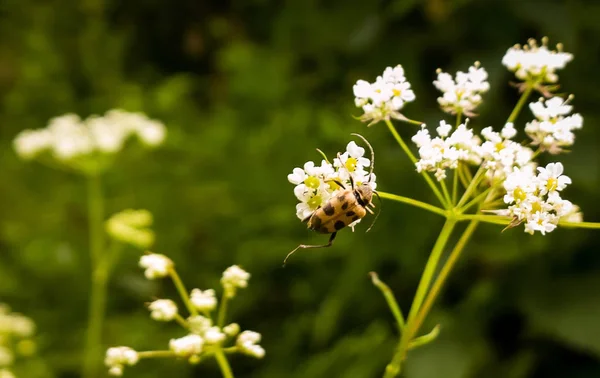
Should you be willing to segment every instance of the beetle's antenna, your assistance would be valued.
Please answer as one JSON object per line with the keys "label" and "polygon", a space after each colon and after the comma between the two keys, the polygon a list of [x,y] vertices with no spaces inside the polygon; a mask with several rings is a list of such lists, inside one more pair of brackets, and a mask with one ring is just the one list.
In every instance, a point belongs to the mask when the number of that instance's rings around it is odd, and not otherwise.
{"label": "beetle's antenna", "polygon": [[379,201],[380,205],[379,209],[373,221],[369,227],[366,231],[367,232],[369,232],[375,223],[379,216],[381,212],[382,207],[382,203],[381,199],[379,195],[376,191],[373,191],[373,192],[377,197]]}
{"label": "beetle's antenna", "polygon": [[357,136],[363,140],[369,148],[371,153],[371,166],[369,174],[369,178],[367,182],[370,182],[371,180],[374,169],[374,159],[375,161],[374,151],[371,145],[367,140],[366,138],[365,138],[361,135],[357,133],[352,133],[351,135]]}

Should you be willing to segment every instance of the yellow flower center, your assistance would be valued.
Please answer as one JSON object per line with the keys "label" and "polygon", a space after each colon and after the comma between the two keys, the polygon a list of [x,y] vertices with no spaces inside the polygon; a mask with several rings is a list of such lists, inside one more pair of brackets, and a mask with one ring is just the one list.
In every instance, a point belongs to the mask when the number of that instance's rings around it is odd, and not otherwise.
{"label": "yellow flower center", "polygon": [[311,209],[315,209],[319,207],[322,203],[322,198],[320,195],[316,195],[307,201],[307,203]]}
{"label": "yellow flower center", "polygon": [[401,95],[401,91],[396,89],[393,89],[392,91],[394,96],[399,96]]}
{"label": "yellow flower center", "polygon": [[335,181],[328,181],[328,184],[331,190],[334,191],[340,188],[340,184],[339,186]]}
{"label": "yellow flower center", "polygon": [[497,152],[499,152],[505,148],[504,144],[501,142],[500,142],[495,145],[495,147]]}
{"label": "yellow flower center", "polygon": [[526,195],[525,191],[520,188],[516,188],[513,193],[513,195],[516,201],[519,202],[520,202],[526,199],[527,195]]}
{"label": "yellow flower center", "polygon": [[320,185],[320,180],[317,178],[313,176],[309,176],[304,180],[304,184],[308,187],[312,189],[317,189]]}
{"label": "yellow flower center", "polygon": [[546,185],[546,189],[550,192],[556,190],[558,185],[558,180],[554,178],[549,178]]}
{"label": "yellow flower center", "polygon": [[356,169],[357,163],[358,163],[356,159],[352,157],[350,157],[346,160],[345,165],[346,169],[350,172],[354,172]]}
{"label": "yellow flower center", "polygon": [[538,202],[534,202],[532,205],[532,213],[540,212],[542,211],[542,207],[540,203]]}

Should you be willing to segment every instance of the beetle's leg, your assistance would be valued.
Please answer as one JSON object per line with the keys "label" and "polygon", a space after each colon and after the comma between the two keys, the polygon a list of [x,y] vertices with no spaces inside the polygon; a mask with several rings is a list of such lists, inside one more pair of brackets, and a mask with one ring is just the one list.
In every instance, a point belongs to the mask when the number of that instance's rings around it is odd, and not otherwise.
{"label": "beetle's leg", "polygon": [[[369,232],[375,223],[379,216],[381,212],[382,204],[381,198],[377,192],[375,190],[374,193],[377,197],[380,203],[380,206],[378,211],[377,214],[373,220],[373,221],[369,227],[366,231],[367,232]],[[375,207],[375,206],[371,203],[372,206]]]}
{"label": "beetle's leg", "polygon": [[327,244],[321,245],[306,245],[302,244],[297,247],[289,253],[288,254],[284,260],[283,265],[285,266],[286,263],[289,257],[299,249],[320,248],[326,248],[331,246],[336,236],[337,232],[333,232],[335,233],[332,233]]}
{"label": "beetle's leg", "polygon": [[366,206],[365,208],[372,216],[374,213],[370,207]]}

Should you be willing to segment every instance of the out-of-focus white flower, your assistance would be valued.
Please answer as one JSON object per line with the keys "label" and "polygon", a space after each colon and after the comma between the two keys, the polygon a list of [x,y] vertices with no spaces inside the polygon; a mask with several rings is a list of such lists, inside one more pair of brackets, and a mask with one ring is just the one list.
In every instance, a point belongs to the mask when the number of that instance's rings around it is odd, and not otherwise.
{"label": "out-of-focus white flower", "polygon": [[154,320],[161,321],[170,321],[174,319],[178,312],[177,306],[172,300],[166,299],[160,299],[152,302],[147,306],[151,312],[151,316]]}
{"label": "out-of-focus white flower", "polygon": [[484,68],[480,66],[479,62],[475,62],[473,66],[469,67],[468,72],[464,72],[458,71],[455,78],[439,69],[437,72],[437,79],[433,83],[435,87],[443,93],[442,97],[438,97],[438,102],[444,112],[455,114],[459,113],[464,114],[470,117],[474,115],[474,111],[478,105],[482,102],[481,94],[489,91],[489,84],[487,81],[488,74]]}
{"label": "out-of-focus white flower", "polygon": [[203,337],[206,343],[209,344],[218,344],[224,341],[226,337],[225,333],[221,332],[221,328],[214,326],[208,329],[204,332]]}
{"label": "out-of-focus white flower", "polygon": [[0,378],[16,378],[15,376],[10,370],[6,369],[0,369]]}
{"label": "out-of-focus white flower", "polygon": [[190,295],[190,299],[192,303],[197,310],[202,312],[211,311],[215,309],[217,304],[217,300],[215,292],[213,289],[210,289],[203,291],[199,289],[193,289]]}
{"label": "out-of-focus white flower", "polygon": [[105,360],[105,364],[109,369],[109,374],[115,376],[121,376],[123,373],[123,369],[125,365],[131,366],[136,364],[139,359],[138,353],[131,348],[123,346],[119,347],[113,347],[108,349],[106,353]]}
{"label": "out-of-focus white flower", "polygon": [[153,253],[142,256],[139,263],[140,267],[145,269],[144,275],[145,273],[146,278],[151,279],[161,278],[167,276],[169,273],[169,269],[174,265],[172,261],[167,257],[161,254],[155,254]]}
{"label": "out-of-focus white flower", "polygon": [[562,175],[563,167],[561,163],[551,163],[544,167],[538,167],[538,174],[527,168],[522,169],[515,167],[503,183],[506,193],[504,197],[504,202],[509,205],[508,209],[497,211],[497,214],[509,216],[514,219],[513,224],[525,223],[525,232],[533,234],[537,231],[543,235],[554,230],[561,219],[572,217],[576,220],[580,218],[578,208],[569,201],[561,198],[560,193],[571,181],[569,177]]}
{"label": "out-of-focus white flower", "polygon": [[0,345],[0,366],[9,366],[13,364],[14,359],[14,355],[12,351],[8,348],[4,346]]}
{"label": "out-of-focus white flower", "polygon": [[454,132],[450,134],[452,127],[444,121],[440,121],[440,126],[436,129],[438,137],[432,138],[424,125],[422,127],[412,139],[419,149],[419,155],[420,159],[415,164],[418,172],[425,171],[432,171],[439,182],[446,178],[446,169],[457,169],[459,161],[471,164],[479,164],[481,161],[479,154],[480,139],[464,124],[459,125]]}
{"label": "out-of-focus white flower", "polygon": [[[516,131],[512,123],[507,123],[503,128],[500,133],[493,131],[492,127],[487,127],[482,130],[481,134],[485,140],[480,149],[481,158],[483,159],[482,167],[487,169],[486,176],[491,181],[504,180],[508,174],[512,173],[515,167],[520,168],[532,164],[533,152],[531,149],[511,140],[516,135]],[[529,169],[535,168],[533,164]]]}
{"label": "out-of-focus white flower", "polygon": [[240,326],[236,323],[232,323],[228,325],[227,324],[224,328],[223,326],[223,331],[227,336],[232,337],[236,335],[240,332]]}
{"label": "out-of-focus white flower", "polygon": [[261,340],[261,336],[259,333],[251,331],[244,331],[240,333],[236,341],[236,345],[240,352],[258,358],[263,358],[265,354],[265,350],[258,344]]}
{"label": "out-of-focus white flower", "polygon": [[247,272],[238,266],[234,265],[224,271],[221,279],[221,283],[223,287],[225,292],[225,296],[230,297],[234,297],[236,293],[238,288],[246,288],[251,274]]}
{"label": "out-of-focus white flower", "polygon": [[184,357],[189,357],[200,354],[202,351],[204,343],[204,339],[200,336],[196,334],[191,334],[181,338],[175,339],[171,339],[169,344],[170,350],[174,352],[177,356]]}
{"label": "out-of-focus white flower", "polygon": [[370,83],[364,80],[358,80],[353,89],[355,97],[355,105],[363,109],[364,113],[361,119],[372,124],[384,120],[394,118],[401,119],[402,117],[399,111],[403,108],[405,103],[415,101],[415,95],[411,88],[410,82],[406,81],[403,68],[400,64],[395,67],[387,67],[381,76],[378,76],[374,83]]}
{"label": "out-of-focus white flower", "polygon": [[582,128],[583,124],[583,119],[580,114],[569,115],[572,110],[572,106],[568,105],[566,101],[559,97],[554,97],[547,100],[541,99],[537,102],[529,104],[529,107],[537,119],[526,124],[525,131],[532,140],[532,145],[539,145],[542,151],[547,151],[552,154],[558,154],[566,147],[573,145],[575,138],[573,130]]}
{"label": "out-of-focus white flower", "polygon": [[106,221],[105,226],[107,233],[113,238],[119,241],[130,244],[143,249],[148,248],[154,243],[155,236],[153,231],[149,228],[152,224],[153,220],[152,214],[147,210],[141,209],[137,210],[131,209],[127,209],[113,215]]}
{"label": "out-of-focus white flower", "polygon": [[527,46],[516,45],[508,49],[502,60],[502,64],[506,66],[510,71],[515,72],[516,77],[521,80],[542,83],[555,83],[559,80],[555,70],[564,68],[573,58],[572,54],[563,52],[561,43],[557,45],[557,51],[550,51],[547,46],[547,39],[543,37],[541,46],[540,47],[534,39],[529,40]]}
{"label": "out-of-focus white flower", "polygon": [[191,333],[202,335],[212,326],[212,321],[211,319],[201,315],[194,315],[196,316],[191,316],[187,318],[187,320]]}
{"label": "out-of-focus white flower", "polygon": [[18,313],[12,312],[8,306],[3,306],[3,310],[0,313],[0,340],[2,335],[10,336],[11,337],[24,338],[31,337],[35,331],[35,323],[30,318]]}
{"label": "out-of-focus white flower", "polygon": [[52,135],[45,129],[40,130],[25,130],[18,135],[14,140],[13,145],[18,156],[24,160],[29,160],[34,158],[51,145],[52,141]]}

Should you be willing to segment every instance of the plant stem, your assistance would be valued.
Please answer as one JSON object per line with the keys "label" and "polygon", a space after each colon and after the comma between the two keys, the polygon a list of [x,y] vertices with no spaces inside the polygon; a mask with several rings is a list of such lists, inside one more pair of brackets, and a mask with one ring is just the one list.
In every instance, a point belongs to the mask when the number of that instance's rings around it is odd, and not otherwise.
{"label": "plant stem", "polygon": [[453,203],[446,185],[445,183],[445,179],[443,180],[440,181],[440,182],[444,196],[445,200],[446,198],[446,203],[448,204],[448,208],[451,208],[453,204]]}
{"label": "plant stem", "polygon": [[91,284],[87,331],[83,363],[82,376],[85,378],[92,378],[96,376],[98,372],[98,363],[100,360],[103,322],[105,314],[107,282],[109,273],[106,265],[102,264],[103,240],[103,231],[104,207],[100,176],[98,175],[89,175],[87,180],[88,223],[89,229],[89,246],[91,269]]}
{"label": "plant stem", "polygon": [[481,180],[484,176],[485,169],[481,167],[477,170],[477,171],[474,177],[473,177],[458,203],[456,207],[458,208],[462,207],[465,203],[470,197],[471,193],[477,188]]}
{"label": "plant stem", "polygon": [[493,187],[489,187],[481,193],[475,197],[469,202],[460,208],[459,207],[459,212],[462,213],[469,209],[471,207],[479,203],[482,199],[487,198],[488,195],[492,188]]}
{"label": "plant stem", "polygon": [[374,272],[370,272],[371,278],[374,285],[381,291],[385,298],[396,321],[400,331],[402,332],[405,326],[405,321],[401,311],[399,307],[392,291],[386,284],[379,279],[378,275]]}
{"label": "plant stem", "polygon": [[169,274],[176,288],[179,293],[181,298],[191,315],[195,316],[198,315],[198,312],[191,302],[188,292],[184,284],[175,269],[172,266],[169,270]]}
{"label": "plant stem", "polygon": [[[413,164],[417,162],[417,160],[396,130],[390,120],[386,120],[386,123],[390,131],[400,146],[409,158]],[[436,196],[440,202],[444,207],[448,207],[440,191],[435,184],[429,175],[426,171],[422,171],[421,174]]]}
{"label": "plant stem", "polygon": [[217,326],[221,328],[225,325],[227,307],[227,303],[229,299],[229,298],[224,291],[219,307],[219,309],[217,319]]}
{"label": "plant stem", "polygon": [[176,357],[176,356],[175,352],[167,350],[157,350],[155,351],[142,351],[137,353],[139,358],[139,359],[148,358],[163,358]]}
{"label": "plant stem", "polygon": [[572,228],[576,228],[595,229],[600,229],[600,223],[596,222],[564,222],[560,221],[559,226],[563,227]]}
{"label": "plant stem", "polygon": [[518,116],[518,115],[527,101],[528,98],[532,92],[534,88],[534,84],[530,83],[524,91],[515,107],[509,116],[506,122],[507,123],[514,122]]}
{"label": "plant stem", "polygon": [[511,223],[511,219],[505,216],[490,215],[478,214],[460,214],[456,216],[458,220],[476,220],[481,222],[494,224],[501,225],[507,225]]}
{"label": "plant stem", "polygon": [[433,248],[423,273],[412,305],[409,314],[406,325],[405,330],[402,334],[398,348],[392,360],[386,368],[384,378],[392,378],[397,376],[401,371],[401,365],[405,358],[410,342],[416,331],[414,324],[416,318],[427,293],[443,251],[456,224],[456,219],[453,217],[448,217]]}
{"label": "plant stem", "polygon": [[437,214],[439,215],[446,216],[446,213],[444,209],[437,207],[433,205],[410,198],[397,195],[385,192],[378,191],[377,193],[383,198],[388,199],[418,207]]}
{"label": "plant stem", "polygon": [[223,351],[219,348],[215,353],[215,357],[218,364],[220,368],[223,378],[234,378],[231,368],[227,359]]}
{"label": "plant stem", "polygon": [[458,179],[459,173],[458,175],[459,169],[461,167],[456,167],[458,168],[453,171],[453,177],[452,196],[452,203],[455,204],[456,204],[457,200],[458,186]]}
{"label": "plant stem", "polygon": [[447,259],[444,263],[426,298],[420,311],[414,323],[414,329],[418,331],[428,313],[444,285],[446,280],[460,256],[462,251],[478,225],[479,221],[473,219],[469,224],[461,236],[459,240]]}

